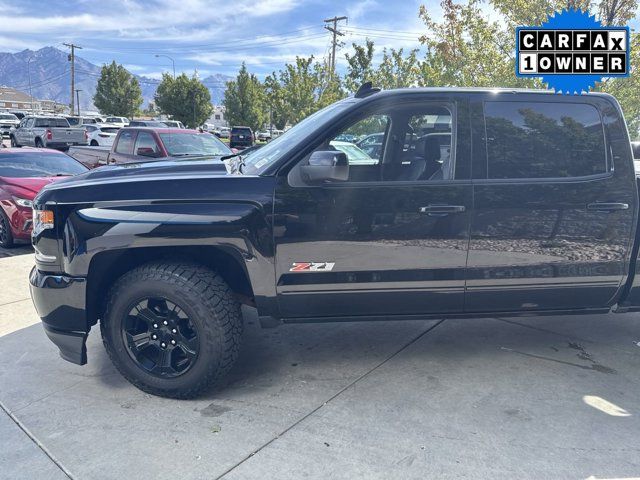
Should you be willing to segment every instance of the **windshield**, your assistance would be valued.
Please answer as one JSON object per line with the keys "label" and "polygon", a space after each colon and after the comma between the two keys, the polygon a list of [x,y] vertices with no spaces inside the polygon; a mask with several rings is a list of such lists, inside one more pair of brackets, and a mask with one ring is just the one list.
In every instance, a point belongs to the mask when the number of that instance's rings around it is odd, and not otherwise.
{"label": "windshield", "polygon": [[119,130],[119,128],[117,127],[99,127],[100,131],[106,133],[111,133],[116,134]]}
{"label": "windshield", "polygon": [[75,175],[86,172],[89,169],[73,159],[63,154],[46,154],[24,153],[12,154],[0,154],[0,176],[18,178],[43,177],[50,177],[66,175]]}
{"label": "windshield", "polygon": [[213,135],[205,133],[161,133],[160,137],[166,149],[170,156],[204,155],[219,156],[228,155],[232,153],[230,149]]}
{"label": "windshield", "polygon": [[70,126],[75,126],[79,125],[81,119],[72,117],[67,117],[67,121],[68,121]]}
{"label": "windshield", "polygon": [[251,153],[244,162],[243,173],[250,175],[259,175],[263,172],[283,154],[297,144],[297,142],[307,136],[322,124],[331,118],[343,111],[354,102],[351,100],[347,100],[332,104],[317,112],[311,115],[263,147]]}
{"label": "windshield", "polygon": [[11,114],[0,114],[0,119],[3,120],[18,120],[18,119],[15,115]]}

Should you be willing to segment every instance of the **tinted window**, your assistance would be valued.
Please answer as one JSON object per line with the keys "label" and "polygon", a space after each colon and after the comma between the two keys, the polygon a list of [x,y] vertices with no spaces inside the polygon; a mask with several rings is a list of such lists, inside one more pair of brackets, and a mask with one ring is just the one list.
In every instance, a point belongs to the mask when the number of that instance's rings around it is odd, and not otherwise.
{"label": "tinted window", "polygon": [[245,135],[250,136],[252,133],[251,129],[247,128],[234,128],[231,130],[231,134],[234,135]]}
{"label": "tinted window", "polygon": [[231,154],[231,150],[213,135],[206,133],[186,133],[182,134],[172,133],[161,133],[160,137],[167,152],[172,156],[208,155],[215,156],[222,156]]}
{"label": "tinted window", "polygon": [[35,124],[36,127],[41,127],[62,128],[67,128],[70,126],[68,122],[65,118],[37,118]]}
{"label": "tinted window", "polygon": [[87,168],[78,162],[64,154],[52,153],[20,153],[16,154],[12,153],[10,154],[0,154],[0,176],[17,178],[34,177],[47,177],[67,175],[75,175],[87,171]]}
{"label": "tinted window", "polygon": [[485,113],[488,162],[488,177],[497,179],[512,178],[549,178],[585,176],[607,172],[603,127],[599,114],[595,107],[585,104],[554,103],[500,102],[485,102]]}
{"label": "tinted window", "polygon": [[133,153],[133,149],[134,141],[135,131],[123,130],[119,137],[115,152],[130,155]]}
{"label": "tinted window", "polygon": [[67,117],[67,119],[70,125],[72,126],[76,126],[80,124],[80,119],[76,117]]}

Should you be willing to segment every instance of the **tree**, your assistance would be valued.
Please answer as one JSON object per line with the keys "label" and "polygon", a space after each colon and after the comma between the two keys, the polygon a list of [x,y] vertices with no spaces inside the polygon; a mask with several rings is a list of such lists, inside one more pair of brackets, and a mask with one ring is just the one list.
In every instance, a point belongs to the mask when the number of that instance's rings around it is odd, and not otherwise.
{"label": "tree", "polygon": [[119,116],[132,117],[136,114],[143,101],[140,86],[137,79],[122,66],[113,61],[110,65],[103,65],[100,78],[97,83],[96,92],[93,98],[94,105],[102,114]]}
{"label": "tree", "polygon": [[348,64],[347,71],[344,81],[346,89],[351,92],[355,92],[365,82],[374,80],[373,58],[374,54],[374,42],[367,38],[364,46],[353,43],[352,45],[354,52],[352,55],[344,54]]}
{"label": "tree", "polygon": [[278,129],[283,130],[288,122],[289,116],[288,118],[289,113],[285,103],[283,88],[278,79],[277,74],[274,72],[265,78],[264,84],[266,107],[269,110],[271,123]]}
{"label": "tree", "polygon": [[385,89],[401,88],[415,86],[419,82],[420,74],[420,63],[417,58],[418,49],[411,50],[407,56],[404,56],[404,49],[400,48],[399,50],[393,49],[388,50],[384,48],[382,60],[373,77],[375,86]]}
{"label": "tree", "polygon": [[163,113],[170,116],[175,119],[192,128],[196,128],[207,120],[213,112],[213,108],[209,91],[195,75],[189,77],[184,73],[174,78],[170,75],[165,73],[161,82],[157,89],[155,96],[155,102],[158,109]]}
{"label": "tree", "polygon": [[228,121],[232,125],[241,125],[250,127],[255,131],[263,127],[268,118],[268,114],[265,110],[265,92],[263,86],[256,76],[248,72],[244,61],[235,80],[227,82],[223,101],[226,111],[225,115]]}

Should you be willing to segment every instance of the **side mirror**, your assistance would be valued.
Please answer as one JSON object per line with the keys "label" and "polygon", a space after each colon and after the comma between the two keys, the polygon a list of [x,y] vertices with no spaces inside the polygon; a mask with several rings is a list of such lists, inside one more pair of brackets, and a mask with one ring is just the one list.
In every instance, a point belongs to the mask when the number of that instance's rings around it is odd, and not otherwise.
{"label": "side mirror", "polygon": [[349,177],[349,168],[348,159],[345,153],[337,151],[316,151],[311,154],[307,165],[300,166],[302,178],[307,182],[312,183],[316,183],[340,181],[347,181]]}
{"label": "side mirror", "polygon": [[153,148],[149,147],[141,147],[137,149],[136,154],[136,155],[141,156],[152,157],[156,157],[157,155]]}

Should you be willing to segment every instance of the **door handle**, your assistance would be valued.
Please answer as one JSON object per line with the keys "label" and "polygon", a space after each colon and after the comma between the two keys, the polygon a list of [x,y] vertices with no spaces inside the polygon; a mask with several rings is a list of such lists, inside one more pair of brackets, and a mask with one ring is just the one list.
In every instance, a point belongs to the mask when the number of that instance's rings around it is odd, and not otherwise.
{"label": "door handle", "polygon": [[587,205],[587,210],[590,211],[611,212],[616,211],[625,210],[629,209],[629,204],[625,203],[611,202],[595,202]]}
{"label": "door handle", "polygon": [[465,206],[455,205],[429,205],[424,207],[420,207],[419,212],[431,216],[445,216],[451,214],[464,212],[467,208]]}

